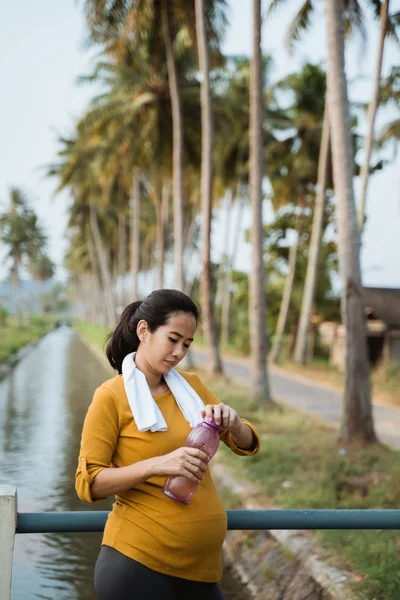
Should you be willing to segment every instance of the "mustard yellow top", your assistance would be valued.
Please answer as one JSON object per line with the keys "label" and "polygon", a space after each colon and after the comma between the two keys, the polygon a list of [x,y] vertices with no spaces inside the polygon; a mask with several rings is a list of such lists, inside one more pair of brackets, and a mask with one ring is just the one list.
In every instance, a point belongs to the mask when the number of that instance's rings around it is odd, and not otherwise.
{"label": "mustard yellow top", "polygon": [[[169,575],[201,582],[216,582],[222,578],[221,551],[227,527],[226,512],[212,480],[209,469],[189,505],[181,505],[161,493],[166,477],[155,476],[129,490],[117,495],[105,527],[102,544],[113,548],[153,570]],[[191,429],[170,391],[154,397],[166,421],[168,428],[165,432],[139,432],[132,415],[125,392],[122,377],[118,375],[104,383],[96,390],[84,422],[76,479],[76,491],[81,500],[89,502],[102,501],[92,499],[90,486],[97,474],[105,468],[126,466],[139,461],[166,454],[184,445],[185,440]],[[220,401],[205,386],[196,373],[180,372],[206,404],[216,404]],[[250,423],[242,419],[252,430],[254,435],[254,446],[248,451],[236,446],[229,431],[220,433],[221,440],[237,454],[242,456],[257,454],[260,444],[258,434]]]}

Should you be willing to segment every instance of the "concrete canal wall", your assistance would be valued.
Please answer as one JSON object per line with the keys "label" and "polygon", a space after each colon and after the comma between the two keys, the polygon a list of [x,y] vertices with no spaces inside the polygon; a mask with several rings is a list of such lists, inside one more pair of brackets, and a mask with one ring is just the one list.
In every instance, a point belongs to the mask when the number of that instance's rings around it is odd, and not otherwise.
{"label": "concrete canal wall", "polygon": [[[268,530],[266,531],[228,531],[223,549],[225,565],[232,570],[243,583],[253,598],[273,600],[356,600],[349,590],[348,585],[355,578],[352,573],[334,568],[320,559],[320,553],[312,535],[308,531],[286,530]],[[262,496],[258,487],[248,481],[238,481],[233,472],[218,454],[213,460],[212,471],[213,479],[222,496],[227,490],[230,497],[237,499],[236,508],[253,510],[278,507],[267,506],[255,498]]]}

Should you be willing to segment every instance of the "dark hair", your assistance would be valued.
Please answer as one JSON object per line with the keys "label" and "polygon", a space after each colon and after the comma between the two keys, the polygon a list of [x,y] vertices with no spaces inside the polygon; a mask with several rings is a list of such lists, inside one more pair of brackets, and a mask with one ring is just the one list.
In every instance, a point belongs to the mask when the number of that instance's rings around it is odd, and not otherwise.
{"label": "dark hair", "polygon": [[189,313],[193,315],[197,324],[199,317],[199,311],[195,303],[187,295],[180,291],[171,289],[154,290],[144,301],[137,301],[130,304],[124,309],[117,326],[106,338],[107,343],[106,354],[111,366],[121,374],[122,372],[122,363],[124,359],[129,353],[134,352],[138,349],[140,341],[137,334],[137,326],[140,320],[146,320],[150,332],[154,333],[159,327],[165,325],[173,313],[180,312]]}

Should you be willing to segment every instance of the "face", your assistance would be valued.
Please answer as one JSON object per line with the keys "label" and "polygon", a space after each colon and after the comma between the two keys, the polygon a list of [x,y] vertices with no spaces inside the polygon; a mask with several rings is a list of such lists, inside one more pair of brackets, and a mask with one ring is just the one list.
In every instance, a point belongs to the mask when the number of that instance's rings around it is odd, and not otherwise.
{"label": "face", "polygon": [[148,330],[146,322],[144,321],[139,322],[137,330],[139,339],[143,339],[138,350],[153,373],[162,375],[167,373],[176,366],[186,355],[193,340],[196,329],[196,320],[192,314],[183,312],[172,313],[167,323],[159,328],[153,333]]}

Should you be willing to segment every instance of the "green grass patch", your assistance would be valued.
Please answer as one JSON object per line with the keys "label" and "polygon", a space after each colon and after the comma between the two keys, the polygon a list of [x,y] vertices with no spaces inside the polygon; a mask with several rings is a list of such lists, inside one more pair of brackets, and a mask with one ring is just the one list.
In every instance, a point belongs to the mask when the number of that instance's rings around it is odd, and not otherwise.
{"label": "green grass patch", "polygon": [[106,336],[113,330],[100,325],[91,324],[83,321],[74,321],[73,324],[74,329],[81,335],[83,339],[89,343],[95,344],[99,349],[104,352],[106,347],[105,340]]}
{"label": "green grass patch", "polygon": [[54,328],[54,319],[38,316],[25,317],[19,321],[11,317],[7,319],[6,324],[0,327],[0,364],[4,363],[21,348],[26,345],[37,341]]}
{"label": "green grass patch", "polygon": [[[398,508],[400,504],[400,455],[397,451],[379,446],[355,450],[350,454],[344,456],[338,453],[336,431],[309,417],[285,407],[279,410],[269,410],[255,409],[245,388],[227,383],[225,378],[204,379],[220,400],[235,408],[239,414],[254,423],[262,438],[262,446],[258,455],[242,459],[232,454],[225,446],[221,446],[222,458],[235,469],[236,476],[256,482],[260,485],[266,504],[292,509],[345,509]],[[360,581],[354,584],[354,591],[364,600],[398,600],[400,596],[400,531],[353,531],[339,530],[315,532],[325,559],[339,567],[348,568],[360,575]]]}
{"label": "green grass patch", "polygon": [[[243,458],[232,454],[225,446],[221,445],[222,458],[235,469],[236,476],[256,482],[260,485],[266,506],[271,505],[292,509],[398,508],[400,504],[400,453],[380,446],[357,450],[347,456],[338,454],[336,431],[316,420],[288,408],[279,405],[279,409],[265,410],[255,407],[246,388],[231,384],[224,378],[209,378],[202,373],[203,378],[219,399],[237,410],[241,416],[247,418],[257,427],[262,439],[262,448],[257,456]],[[354,590],[360,600],[400,600],[400,531],[347,531],[339,530],[315,532],[324,559],[336,566],[349,569],[360,575],[360,581],[354,584]],[[104,350],[104,339],[109,330],[100,326],[77,322],[73,326],[88,341]],[[240,506],[240,501],[236,494],[228,490],[223,490],[223,499],[228,509]],[[201,342],[196,334],[196,343]]]}

